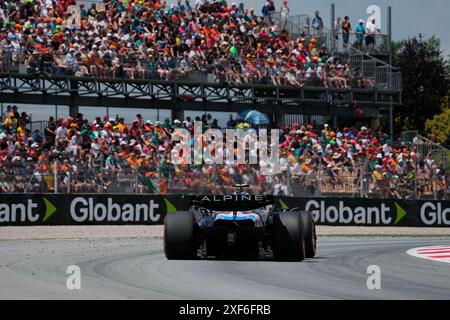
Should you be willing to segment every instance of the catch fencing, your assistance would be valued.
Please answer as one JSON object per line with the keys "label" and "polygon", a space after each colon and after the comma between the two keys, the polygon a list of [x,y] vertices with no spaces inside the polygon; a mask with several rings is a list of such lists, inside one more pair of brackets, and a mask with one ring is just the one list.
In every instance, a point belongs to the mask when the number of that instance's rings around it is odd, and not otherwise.
{"label": "catch fencing", "polygon": [[427,162],[417,158],[399,161],[396,174],[378,167],[376,160],[356,157],[354,163],[346,160],[338,161],[326,161],[317,156],[311,158],[295,160],[287,158],[281,162],[279,174],[263,175],[260,167],[248,165],[188,165],[174,166],[165,160],[160,160],[157,155],[133,156],[105,159],[101,153],[97,158],[88,156],[87,163],[49,154],[44,157],[47,161],[36,162],[30,158],[15,157],[0,167],[0,194],[34,193],[61,194],[79,194],[86,193],[109,194],[121,193],[126,194],[166,195],[189,194],[231,194],[236,191],[235,184],[249,184],[249,193],[301,197],[309,196],[362,198],[411,199],[425,199],[446,200],[450,199],[450,175],[446,173],[441,162],[435,161],[431,167],[427,166]]}
{"label": "catch fencing", "polygon": [[[122,193],[127,194],[165,195],[190,194],[231,194],[238,189],[233,185],[245,183],[250,186],[244,190],[257,194],[292,196],[319,196],[321,188],[320,183],[320,175],[314,172],[310,173],[291,173],[288,166],[281,167],[280,173],[269,175],[261,175],[259,166],[239,165],[234,166],[224,165],[186,165],[175,167],[164,160],[157,163],[149,156],[144,157],[134,156],[119,160],[104,159],[102,155],[88,166],[84,163],[66,160],[40,161],[37,165],[30,159],[14,159],[0,168],[0,178],[3,182],[0,188],[0,194],[35,193],[58,194],[81,194],[85,193],[108,194]],[[54,159],[58,156],[49,156]]]}

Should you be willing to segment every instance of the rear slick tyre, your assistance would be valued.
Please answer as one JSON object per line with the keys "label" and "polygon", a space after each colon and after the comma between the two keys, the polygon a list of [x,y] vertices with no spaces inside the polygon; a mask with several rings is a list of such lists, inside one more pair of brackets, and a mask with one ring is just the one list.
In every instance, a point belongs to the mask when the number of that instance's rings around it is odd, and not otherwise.
{"label": "rear slick tyre", "polygon": [[164,252],[167,259],[172,260],[192,260],[196,258],[195,233],[195,218],[193,212],[174,212],[168,214],[165,219],[164,228]]}
{"label": "rear slick tyre", "polygon": [[285,212],[274,215],[273,220],[273,234],[272,247],[274,258],[275,260],[284,261],[301,261],[305,259],[305,238],[303,232],[302,214],[299,212]]}
{"label": "rear slick tyre", "polygon": [[302,211],[304,212],[301,212],[302,216],[304,236],[305,240],[305,257],[308,258],[312,258],[316,256],[317,249],[316,244],[317,240],[315,224],[313,219],[311,213],[306,211]]}

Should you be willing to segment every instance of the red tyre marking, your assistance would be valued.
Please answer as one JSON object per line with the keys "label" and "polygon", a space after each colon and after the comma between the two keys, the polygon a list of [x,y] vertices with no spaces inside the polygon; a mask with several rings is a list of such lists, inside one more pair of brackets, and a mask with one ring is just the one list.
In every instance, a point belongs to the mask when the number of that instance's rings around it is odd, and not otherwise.
{"label": "red tyre marking", "polygon": [[440,262],[450,263],[450,246],[437,246],[433,247],[428,247],[416,248],[408,250],[407,253],[412,256],[424,259]]}
{"label": "red tyre marking", "polygon": [[450,247],[435,247],[437,248],[433,248],[419,249],[417,250],[418,252],[431,251],[448,250],[450,250]]}
{"label": "red tyre marking", "polygon": [[431,254],[447,253],[450,253],[450,250],[443,250],[439,251],[422,251],[418,253],[422,254],[426,254],[424,255]]}

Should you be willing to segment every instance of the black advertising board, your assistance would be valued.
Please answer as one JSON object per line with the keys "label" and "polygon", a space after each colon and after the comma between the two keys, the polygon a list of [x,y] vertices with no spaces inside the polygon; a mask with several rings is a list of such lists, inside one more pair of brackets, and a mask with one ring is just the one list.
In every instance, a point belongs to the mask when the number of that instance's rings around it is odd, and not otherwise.
{"label": "black advertising board", "polygon": [[342,226],[387,226],[410,227],[450,227],[450,201],[401,200],[387,199],[334,198],[282,198],[283,205],[290,208],[297,207],[302,210],[310,211],[313,215],[317,225]]}
{"label": "black advertising board", "polygon": [[[171,212],[188,210],[190,205],[190,198],[178,196],[142,195],[68,195],[38,194],[16,194],[12,195],[0,194],[0,226],[55,225],[162,225],[166,214]],[[283,208],[292,208],[297,207],[301,210],[311,211],[318,225],[341,226],[392,226],[415,227],[450,227],[450,201],[404,200],[344,198],[304,198],[274,197],[275,201]]]}
{"label": "black advertising board", "polygon": [[164,223],[165,215],[169,212],[180,210],[189,206],[189,199],[176,196],[128,195],[81,195],[63,195],[42,194],[20,195],[0,195],[0,226],[9,225],[14,226],[37,225],[160,225]]}

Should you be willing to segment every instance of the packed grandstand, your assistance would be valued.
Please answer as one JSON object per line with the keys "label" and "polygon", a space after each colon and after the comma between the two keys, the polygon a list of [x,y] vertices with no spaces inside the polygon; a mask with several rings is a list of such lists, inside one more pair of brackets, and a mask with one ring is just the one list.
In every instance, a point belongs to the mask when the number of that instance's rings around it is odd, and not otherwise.
{"label": "packed grandstand", "polygon": [[[123,118],[98,117],[93,123],[86,120],[82,116],[55,119],[51,116],[43,133],[38,129],[32,131],[28,128],[29,116],[14,106],[9,107],[0,126],[0,193],[38,192],[54,192],[56,188],[61,193],[80,192],[106,193],[111,192],[150,193],[221,192],[231,191],[234,183],[249,183],[253,192],[283,195],[291,195],[297,192],[353,194],[369,197],[381,196],[403,199],[431,196],[436,191],[440,198],[448,197],[450,190],[449,175],[446,171],[443,163],[434,159],[432,154],[421,154],[416,144],[409,141],[391,141],[388,136],[365,127],[355,128],[332,128],[326,123],[321,129],[308,124],[280,125],[280,173],[272,176],[263,176],[256,166],[236,165],[228,163],[221,165],[204,165],[172,164],[171,151],[174,145],[170,136],[176,128],[185,128],[193,133],[195,121],[202,121],[205,128],[219,128],[217,120],[207,116],[184,120],[148,121],[138,115],[131,125],[125,124]],[[232,129],[253,127],[257,126],[235,119],[230,115],[227,128]]]}
{"label": "packed grandstand", "polygon": [[[29,0],[25,1],[0,1],[0,53],[3,58],[0,62],[0,72],[19,71],[30,74],[41,73],[87,77],[176,80],[190,79],[198,72],[212,74],[214,82],[238,84],[250,83],[299,86],[310,84],[341,88],[353,87],[371,88],[376,84],[349,61],[341,60],[339,56],[330,54],[323,37],[323,22],[318,13],[311,27],[311,32],[304,32],[293,37],[286,28],[289,11],[286,0],[277,15],[277,22],[270,17],[275,14],[273,1],[269,1],[263,9],[247,8],[244,3],[227,5],[225,1],[197,1],[191,5],[189,1],[179,1],[169,6],[160,0],[142,1],[114,0],[94,3],[88,8],[81,1],[67,0]],[[348,18],[342,22],[343,37],[344,45],[348,39],[351,28]],[[364,39],[370,28],[362,27],[355,40],[366,46]],[[367,34],[367,38],[375,36]]]}
{"label": "packed grandstand", "polygon": [[[29,115],[9,105],[0,122],[0,193],[37,192],[85,192],[182,193],[188,190],[219,192],[237,182],[250,183],[254,192],[278,194],[334,193],[403,198],[425,197],[433,193],[439,198],[449,197],[449,176],[443,163],[411,141],[394,141],[381,132],[364,127],[344,128],[319,127],[306,123],[279,126],[281,134],[281,174],[263,177],[255,166],[171,166],[170,153],[172,149],[171,134],[176,127],[193,128],[193,119],[146,121],[139,117],[129,126],[120,118],[99,117],[93,122],[86,121],[82,115],[57,120],[51,116],[43,131],[31,129]],[[321,39],[323,24],[318,12],[312,25],[313,32],[300,33],[294,37],[285,28],[289,11],[285,0],[275,20],[273,2],[269,0],[262,10],[223,1],[178,1],[171,6],[160,0],[143,1],[112,0],[90,6],[71,0],[0,1],[0,72],[44,73],[58,75],[137,79],[184,80],[199,72],[208,72],[214,82],[240,84],[246,83],[300,86],[307,84],[341,88],[372,88],[378,84],[365,76],[349,61],[341,60],[339,55],[332,55]],[[366,39],[371,31],[360,24],[358,38],[361,46],[374,44]],[[248,127],[252,124],[230,119],[227,128]],[[205,116],[202,120],[206,128],[219,128],[218,122]],[[350,33],[349,21],[347,16],[337,29]]]}

